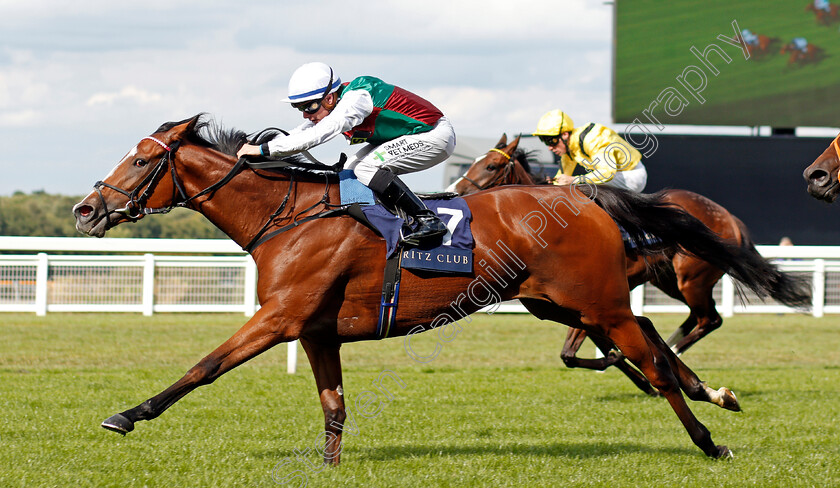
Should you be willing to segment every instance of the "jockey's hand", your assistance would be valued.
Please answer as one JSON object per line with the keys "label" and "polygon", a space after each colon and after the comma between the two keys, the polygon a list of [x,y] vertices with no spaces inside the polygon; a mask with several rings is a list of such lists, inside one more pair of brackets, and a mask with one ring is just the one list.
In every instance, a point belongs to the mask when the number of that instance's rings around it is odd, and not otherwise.
{"label": "jockey's hand", "polygon": [[237,153],[237,157],[241,158],[244,156],[261,156],[260,146],[248,144],[246,143]]}
{"label": "jockey's hand", "polygon": [[568,185],[572,184],[574,180],[574,176],[564,175],[558,175],[551,181],[555,185]]}

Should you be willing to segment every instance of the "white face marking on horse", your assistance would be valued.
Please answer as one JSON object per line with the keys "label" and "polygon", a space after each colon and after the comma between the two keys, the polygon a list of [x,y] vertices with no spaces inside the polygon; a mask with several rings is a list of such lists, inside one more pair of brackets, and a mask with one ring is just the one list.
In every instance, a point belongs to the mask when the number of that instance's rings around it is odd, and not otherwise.
{"label": "white face marking on horse", "polygon": [[118,167],[123,164],[124,161],[137,155],[138,151],[138,147],[136,144],[116,165],[109,173],[105,178],[106,179],[113,175]]}
{"label": "white face marking on horse", "polygon": [[[102,181],[104,181],[111,177],[116,171],[119,166],[125,161],[130,158],[136,155],[138,151],[137,145],[135,145],[115,166],[105,177]],[[76,208],[80,206],[85,205],[84,202],[89,198],[93,197],[97,193],[96,189],[87,195],[83,201],[73,206],[73,210],[75,213]]]}
{"label": "white face marking on horse", "polygon": [[444,191],[447,192],[456,192],[456,189],[455,189],[459,182],[463,181],[463,177],[460,177],[446,188]]}

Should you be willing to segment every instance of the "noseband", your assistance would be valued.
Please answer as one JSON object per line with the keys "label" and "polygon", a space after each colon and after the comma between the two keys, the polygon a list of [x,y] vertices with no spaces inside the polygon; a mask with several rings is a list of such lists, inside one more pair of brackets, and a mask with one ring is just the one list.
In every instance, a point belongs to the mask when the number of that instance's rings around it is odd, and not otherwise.
{"label": "noseband", "polygon": [[512,156],[501,150],[493,147],[490,151],[499,153],[505,157],[507,161],[502,172],[485,185],[481,185],[467,176],[465,172],[461,177],[476,187],[481,191],[498,185],[500,183],[504,183],[506,179],[512,172],[513,167],[515,163],[512,159]]}

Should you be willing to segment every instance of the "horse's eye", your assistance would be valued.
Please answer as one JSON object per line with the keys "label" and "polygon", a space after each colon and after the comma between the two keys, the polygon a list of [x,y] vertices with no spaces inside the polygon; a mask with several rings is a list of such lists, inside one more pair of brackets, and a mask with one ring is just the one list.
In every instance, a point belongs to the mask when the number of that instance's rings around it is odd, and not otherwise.
{"label": "horse's eye", "polygon": [[141,158],[137,158],[136,160],[135,158],[134,165],[136,167],[141,168],[147,165],[148,163],[149,162]]}
{"label": "horse's eye", "polygon": [[497,168],[497,166],[495,165],[488,165],[486,168],[487,171],[495,171]]}

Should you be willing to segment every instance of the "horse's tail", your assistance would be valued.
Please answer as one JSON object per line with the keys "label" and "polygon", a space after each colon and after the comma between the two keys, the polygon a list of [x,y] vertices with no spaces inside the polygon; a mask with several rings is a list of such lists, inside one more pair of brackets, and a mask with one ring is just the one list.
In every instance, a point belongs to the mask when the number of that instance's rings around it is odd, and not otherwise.
{"label": "horse's tail", "polygon": [[735,218],[741,235],[741,247],[744,258],[756,272],[765,274],[772,285],[769,293],[772,298],[785,305],[796,308],[805,309],[810,308],[812,301],[810,285],[805,279],[783,272],[776,266],[761,256],[750,237],[747,227],[740,219]]}
{"label": "horse's tail", "polygon": [[[680,207],[665,201],[663,191],[652,194],[636,193],[604,186],[592,187],[578,186],[587,195],[594,193],[596,203],[610,215],[629,235],[635,246],[635,250],[642,255],[659,255],[666,253],[686,252],[699,258],[726,272],[738,282],[751,290],[761,298],[771,297],[786,305],[799,308],[807,308],[810,304],[810,289],[805,281],[786,274],[760,255],[746,233],[746,229],[741,223],[744,239],[740,245],[721,238],[703,223]],[[658,243],[650,245],[650,234],[659,239]]]}

